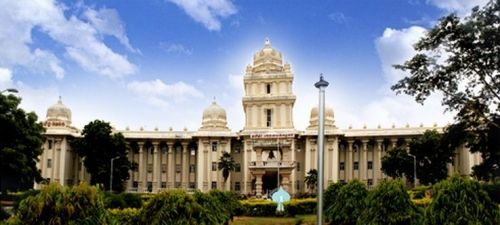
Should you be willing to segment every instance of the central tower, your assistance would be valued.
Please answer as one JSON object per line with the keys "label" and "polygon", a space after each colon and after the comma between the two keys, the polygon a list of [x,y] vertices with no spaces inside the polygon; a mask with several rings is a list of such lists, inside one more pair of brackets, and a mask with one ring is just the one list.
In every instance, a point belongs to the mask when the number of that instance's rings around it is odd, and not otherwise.
{"label": "central tower", "polygon": [[253,64],[247,66],[244,81],[245,95],[242,101],[245,114],[245,126],[244,130],[261,130],[263,131],[273,129],[294,129],[293,120],[293,108],[296,98],[292,90],[293,76],[290,65],[287,63],[283,64],[282,54],[271,47],[269,40],[266,40],[263,49],[255,54],[253,60]]}

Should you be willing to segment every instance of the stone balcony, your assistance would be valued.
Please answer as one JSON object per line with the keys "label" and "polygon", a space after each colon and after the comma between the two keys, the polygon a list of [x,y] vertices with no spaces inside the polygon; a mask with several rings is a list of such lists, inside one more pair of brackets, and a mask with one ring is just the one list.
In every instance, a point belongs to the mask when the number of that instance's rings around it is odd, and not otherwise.
{"label": "stone balcony", "polygon": [[250,161],[249,167],[250,169],[265,168],[289,168],[294,168],[296,163],[294,162],[296,161],[252,161],[251,163]]}

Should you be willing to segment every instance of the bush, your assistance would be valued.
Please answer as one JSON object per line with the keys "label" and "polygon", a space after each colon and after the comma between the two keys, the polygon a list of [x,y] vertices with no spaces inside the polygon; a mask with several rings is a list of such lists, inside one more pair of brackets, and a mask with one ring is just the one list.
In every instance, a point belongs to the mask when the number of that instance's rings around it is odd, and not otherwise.
{"label": "bush", "polygon": [[6,212],[2,206],[0,206],[0,221],[2,221],[8,219],[10,216],[10,214]]}
{"label": "bush", "polygon": [[113,209],[116,208],[122,209],[127,208],[141,208],[142,206],[142,199],[140,195],[138,194],[128,193],[124,193],[116,194],[107,192],[105,195],[105,207]]}
{"label": "bush", "polygon": [[361,214],[365,206],[365,198],[368,193],[363,183],[357,180],[353,180],[348,183],[340,188],[334,202],[331,205],[326,212],[326,217],[332,224],[341,225],[352,225],[356,224],[357,219]]}
{"label": "bush", "polygon": [[301,214],[312,214],[316,212],[317,200],[313,198],[308,198],[304,199],[293,199],[289,201],[284,203],[285,214],[289,216],[293,216]]}
{"label": "bush", "polygon": [[229,215],[230,219],[237,215],[241,215],[242,210],[242,206],[239,200],[238,201],[239,196],[233,192],[216,190],[213,190],[208,193],[216,199],[223,210],[227,215]]}
{"label": "bush", "polygon": [[123,209],[109,209],[110,214],[118,224],[123,225],[139,225],[140,223],[140,209],[134,208],[125,208]]}
{"label": "bush", "polygon": [[20,192],[12,195],[13,196],[12,200],[14,201],[14,204],[13,208],[14,212],[18,210],[20,202],[30,196],[34,196],[40,193],[40,190],[36,190],[32,189],[34,190],[29,190],[24,192]]}
{"label": "bush", "polygon": [[497,180],[491,183],[483,183],[482,185],[482,189],[486,191],[488,194],[491,200],[496,204],[500,204],[500,180]]}
{"label": "bush", "polygon": [[345,185],[345,183],[341,182],[336,182],[338,183],[333,183],[328,186],[324,193],[324,202],[323,207],[325,211],[329,209],[328,208],[336,202],[336,198],[341,188],[341,187]]}
{"label": "bush", "polygon": [[248,216],[275,216],[276,214],[277,203],[273,202],[270,200],[260,199],[262,200],[245,200],[241,201],[242,206],[243,210],[243,215]]}
{"label": "bush", "polygon": [[197,192],[192,196],[181,190],[174,190],[163,192],[157,194],[149,200],[141,211],[140,218],[141,224],[161,225],[166,224],[223,224],[229,219],[229,215],[224,213],[222,209],[221,204],[216,198],[208,194]]}
{"label": "bush", "polygon": [[481,189],[481,185],[477,181],[457,176],[453,176],[435,185],[433,189],[434,193],[433,199],[426,211],[425,224],[431,225],[466,224],[496,225],[500,223],[500,212],[498,205],[494,204],[486,192]]}
{"label": "bush", "polygon": [[423,186],[418,186],[414,188],[409,192],[413,194],[412,195],[411,197],[414,199],[418,199],[425,198],[428,191],[432,189],[432,186],[428,186],[422,185]]}
{"label": "bush", "polygon": [[420,214],[418,209],[412,202],[405,186],[401,180],[391,180],[389,181],[384,181],[381,183],[373,190],[369,193],[365,201],[366,207],[357,221],[357,225],[400,225],[419,224]]}
{"label": "bush", "polygon": [[77,186],[71,187],[63,187],[56,183],[53,183],[42,189],[37,195],[27,197],[26,199],[22,200],[15,215],[9,219],[9,223],[14,224],[31,224],[35,225],[54,224],[112,224],[113,222],[107,211],[105,210],[104,206],[102,193],[96,188],[83,183]]}

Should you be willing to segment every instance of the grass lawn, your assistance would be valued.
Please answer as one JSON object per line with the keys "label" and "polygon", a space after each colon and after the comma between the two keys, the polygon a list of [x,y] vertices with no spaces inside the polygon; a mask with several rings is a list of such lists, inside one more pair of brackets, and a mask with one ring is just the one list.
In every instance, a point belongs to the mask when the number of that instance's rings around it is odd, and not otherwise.
{"label": "grass lawn", "polygon": [[316,215],[298,215],[295,217],[235,217],[231,223],[229,224],[234,225],[294,225],[298,224],[309,225],[314,225],[316,221]]}

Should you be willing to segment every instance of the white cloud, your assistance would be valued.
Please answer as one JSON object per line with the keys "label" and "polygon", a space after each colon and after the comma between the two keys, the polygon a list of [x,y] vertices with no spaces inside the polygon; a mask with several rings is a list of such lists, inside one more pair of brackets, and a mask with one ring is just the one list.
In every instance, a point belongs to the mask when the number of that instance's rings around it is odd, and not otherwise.
{"label": "white cloud", "polygon": [[168,53],[181,54],[186,55],[190,55],[192,54],[192,50],[188,48],[181,44],[170,44],[162,42],[160,44],[160,48],[166,52]]}
{"label": "white cloud", "polygon": [[470,11],[473,7],[478,6],[483,6],[490,0],[427,0],[427,2],[437,7],[445,10],[449,12],[454,12],[458,14],[460,16],[464,16],[470,13]]}
{"label": "white cloud", "polygon": [[12,83],[12,71],[6,68],[1,68],[0,66],[0,89],[11,88],[9,87]]}
{"label": "white cloud", "polygon": [[170,102],[181,102],[189,98],[199,98],[204,97],[202,93],[194,87],[185,83],[181,81],[171,84],[167,84],[159,79],[147,81],[134,81],[128,84],[128,89],[132,91],[138,95],[146,99],[150,104],[164,108],[168,106]]}
{"label": "white cloud", "polygon": [[425,35],[427,29],[417,26],[412,26],[401,30],[389,28],[385,29],[382,36],[376,39],[376,48],[386,79],[390,83],[394,83],[404,77],[406,74],[399,70],[394,70],[393,65],[397,64],[401,64],[412,56],[415,52],[412,45]]}
{"label": "white cloud", "polygon": [[41,68],[54,74],[59,78],[64,77],[64,69],[60,66],[60,62],[54,52],[36,48],[32,51],[33,45],[32,34],[33,29],[46,34],[57,43],[62,45],[66,52],[68,57],[78,63],[83,69],[112,77],[122,77],[136,72],[136,66],[128,61],[126,56],[116,53],[103,43],[98,36],[100,29],[94,27],[92,23],[86,23],[70,12],[66,11],[64,7],[52,0],[28,1],[30,0],[8,1],[2,0],[0,3],[0,47],[2,50],[0,53],[0,65],[5,67],[18,66]]}
{"label": "white cloud", "polygon": [[234,75],[230,74],[228,77],[228,79],[230,86],[238,90],[242,93],[244,92],[244,86],[243,75]]}
{"label": "white cloud", "polygon": [[338,24],[346,24],[348,20],[346,16],[343,13],[337,12],[333,13],[332,13],[328,15],[329,19]]}
{"label": "white cloud", "polygon": [[208,30],[213,31],[217,31],[221,29],[221,24],[220,20],[236,13],[237,9],[230,0],[168,0],[181,8],[191,17],[196,21],[203,24]]}
{"label": "white cloud", "polygon": [[138,50],[132,47],[126,34],[125,30],[125,26],[120,17],[117,11],[114,9],[101,8],[96,10],[91,8],[87,8],[83,13],[84,17],[88,20],[99,33],[106,35],[114,36],[116,38],[130,51],[135,52],[139,52]]}

